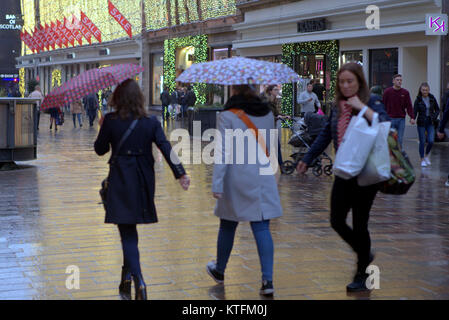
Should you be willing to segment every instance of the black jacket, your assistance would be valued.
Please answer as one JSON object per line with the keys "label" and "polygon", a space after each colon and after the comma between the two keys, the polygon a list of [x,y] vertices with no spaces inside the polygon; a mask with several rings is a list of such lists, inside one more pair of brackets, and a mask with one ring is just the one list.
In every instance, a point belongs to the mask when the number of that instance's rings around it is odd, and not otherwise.
{"label": "black jacket", "polygon": [[[415,120],[417,117],[417,126],[425,126],[426,114],[426,107],[425,103],[422,98],[423,97],[418,96],[415,101],[414,104],[414,110]],[[432,121],[434,121],[438,118],[439,112],[439,107],[437,101],[433,95],[429,93],[429,98],[430,106],[429,115]]]}
{"label": "black jacket", "polygon": [[168,91],[164,91],[160,94],[160,98],[163,106],[168,106],[170,103],[170,95]]}
{"label": "black jacket", "polygon": [[[309,166],[315,158],[325,151],[332,139],[334,143],[335,152],[338,150],[338,110],[335,105],[331,110],[329,118],[327,121],[325,126],[320,133],[313,144],[310,149],[304,157],[302,161],[306,163]],[[376,95],[371,95],[370,99],[367,105],[374,111],[378,113],[380,122],[389,121],[391,120],[387,113],[380,97]]]}
{"label": "black jacket", "polygon": [[[172,149],[171,144],[167,141],[159,121],[153,116],[140,119],[134,130],[123,144],[114,163],[110,169],[107,206],[106,211],[105,223],[127,224],[153,223],[158,221],[154,202],[155,184],[154,159],[152,151],[153,142],[157,145],[168,163],[176,179],[186,174],[182,164],[173,164],[170,156]],[[112,152],[116,151],[117,146],[123,135],[132,122],[132,117],[123,120],[114,112],[106,115],[94,146],[97,155],[103,155],[109,151],[112,145]]]}

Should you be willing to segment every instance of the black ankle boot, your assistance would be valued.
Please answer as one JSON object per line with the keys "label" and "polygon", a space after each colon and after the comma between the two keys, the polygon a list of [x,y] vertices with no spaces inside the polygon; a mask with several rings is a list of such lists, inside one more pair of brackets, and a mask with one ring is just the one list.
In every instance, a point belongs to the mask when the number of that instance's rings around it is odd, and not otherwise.
{"label": "black ankle boot", "polygon": [[146,285],[141,274],[136,276],[133,275],[135,291],[135,300],[147,300],[147,294]]}
{"label": "black ankle boot", "polygon": [[119,286],[119,293],[123,298],[127,300],[131,300],[131,290],[132,276],[128,268],[125,268],[123,265],[122,267],[121,282]]}
{"label": "black ankle boot", "polygon": [[347,285],[347,291],[350,292],[359,292],[368,291],[371,289],[368,289],[366,285],[366,281],[368,277],[368,274],[358,271],[354,277],[353,282]]}

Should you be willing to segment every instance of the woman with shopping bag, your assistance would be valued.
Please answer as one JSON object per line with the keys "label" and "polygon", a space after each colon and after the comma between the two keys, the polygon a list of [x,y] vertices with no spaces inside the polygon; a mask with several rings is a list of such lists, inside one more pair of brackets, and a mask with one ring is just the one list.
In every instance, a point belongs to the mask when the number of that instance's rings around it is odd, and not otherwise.
{"label": "woman with shopping bag", "polygon": [[[366,269],[375,257],[371,252],[371,242],[368,227],[369,213],[378,190],[377,185],[359,186],[356,176],[346,179],[336,176],[334,182],[331,195],[330,214],[331,226],[356,253],[358,258],[357,270],[352,283],[347,286],[347,291],[353,292],[368,290],[365,283],[368,276]],[[362,67],[356,63],[347,63],[341,67],[337,74],[336,102],[332,109],[327,123],[307,154],[298,164],[297,169],[298,173],[305,173],[315,158],[323,152],[333,139],[336,152],[342,143],[344,137],[352,118],[363,111],[363,117],[369,124],[373,124],[373,120],[381,122],[388,121],[389,118],[379,97],[374,95],[371,96],[364,76]],[[347,215],[352,208],[353,224],[352,230],[346,223]],[[374,140],[368,142],[374,145]]]}

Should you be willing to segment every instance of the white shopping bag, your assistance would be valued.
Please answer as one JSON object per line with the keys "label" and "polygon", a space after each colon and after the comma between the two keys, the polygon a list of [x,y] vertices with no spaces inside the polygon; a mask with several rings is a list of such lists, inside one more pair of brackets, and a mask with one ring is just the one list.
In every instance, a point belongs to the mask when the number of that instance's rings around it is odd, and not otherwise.
{"label": "white shopping bag", "polygon": [[371,127],[363,116],[368,107],[365,106],[356,117],[352,117],[336,155],[335,163],[333,169],[335,175],[346,180],[359,175],[365,165],[378,133],[379,127],[378,114],[374,113]]}
{"label": "white shopping bag", "polygon": [[379,131],[365,166],[360,174],[357,179],[359,186],[366,186],[371,185],[385,181],[390,179],[391,174],[391,170],[390,155],[387,138],[388,140],[389,131],[391,126],[391,122],[383,122],[379,124]]}

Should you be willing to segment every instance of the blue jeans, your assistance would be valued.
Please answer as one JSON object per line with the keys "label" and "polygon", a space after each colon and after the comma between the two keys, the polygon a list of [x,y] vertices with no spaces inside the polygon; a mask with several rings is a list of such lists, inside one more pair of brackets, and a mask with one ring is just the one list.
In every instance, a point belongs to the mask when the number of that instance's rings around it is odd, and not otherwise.
{"label": "blue jeans", "polygon": [[430,152],[434,142],[435,133],[435,129],[430,117],[426,117],[425,125],[423,126],[417,126],[419,139],[419,149],[420,157],[424,159],[424,152],[426,140],[426,131],[427,133],[427,146],[425,154],[428,155]]}
{"label": "blue jeans", "polygon": [[398,134],[398,140],[401,147],[402,149],[402,145],[405,128],[405,118],[391,118],[391,128],[393,128],[397,130]]}
{"label": "blue jeans", "polygon": [[[260,261],[262,272],[262,280],[272,281],[273,273],[273,259],[274,251],[273,242],[269,228],[269,220],[265,220],[263,221],[251,222],[252,231],[256,241]],[[238,225],[238,222],[221,219],[220,222],[220,226],[217,244],[217,271],[224,274],[225,269],[233,246],[235,232]]]}
{"label": "blue jeans", "polygon": [[76,128],[76,117],[78,118],[79,126],[81,127],[82,125],[81,114],[72,114],[74,127]]}

